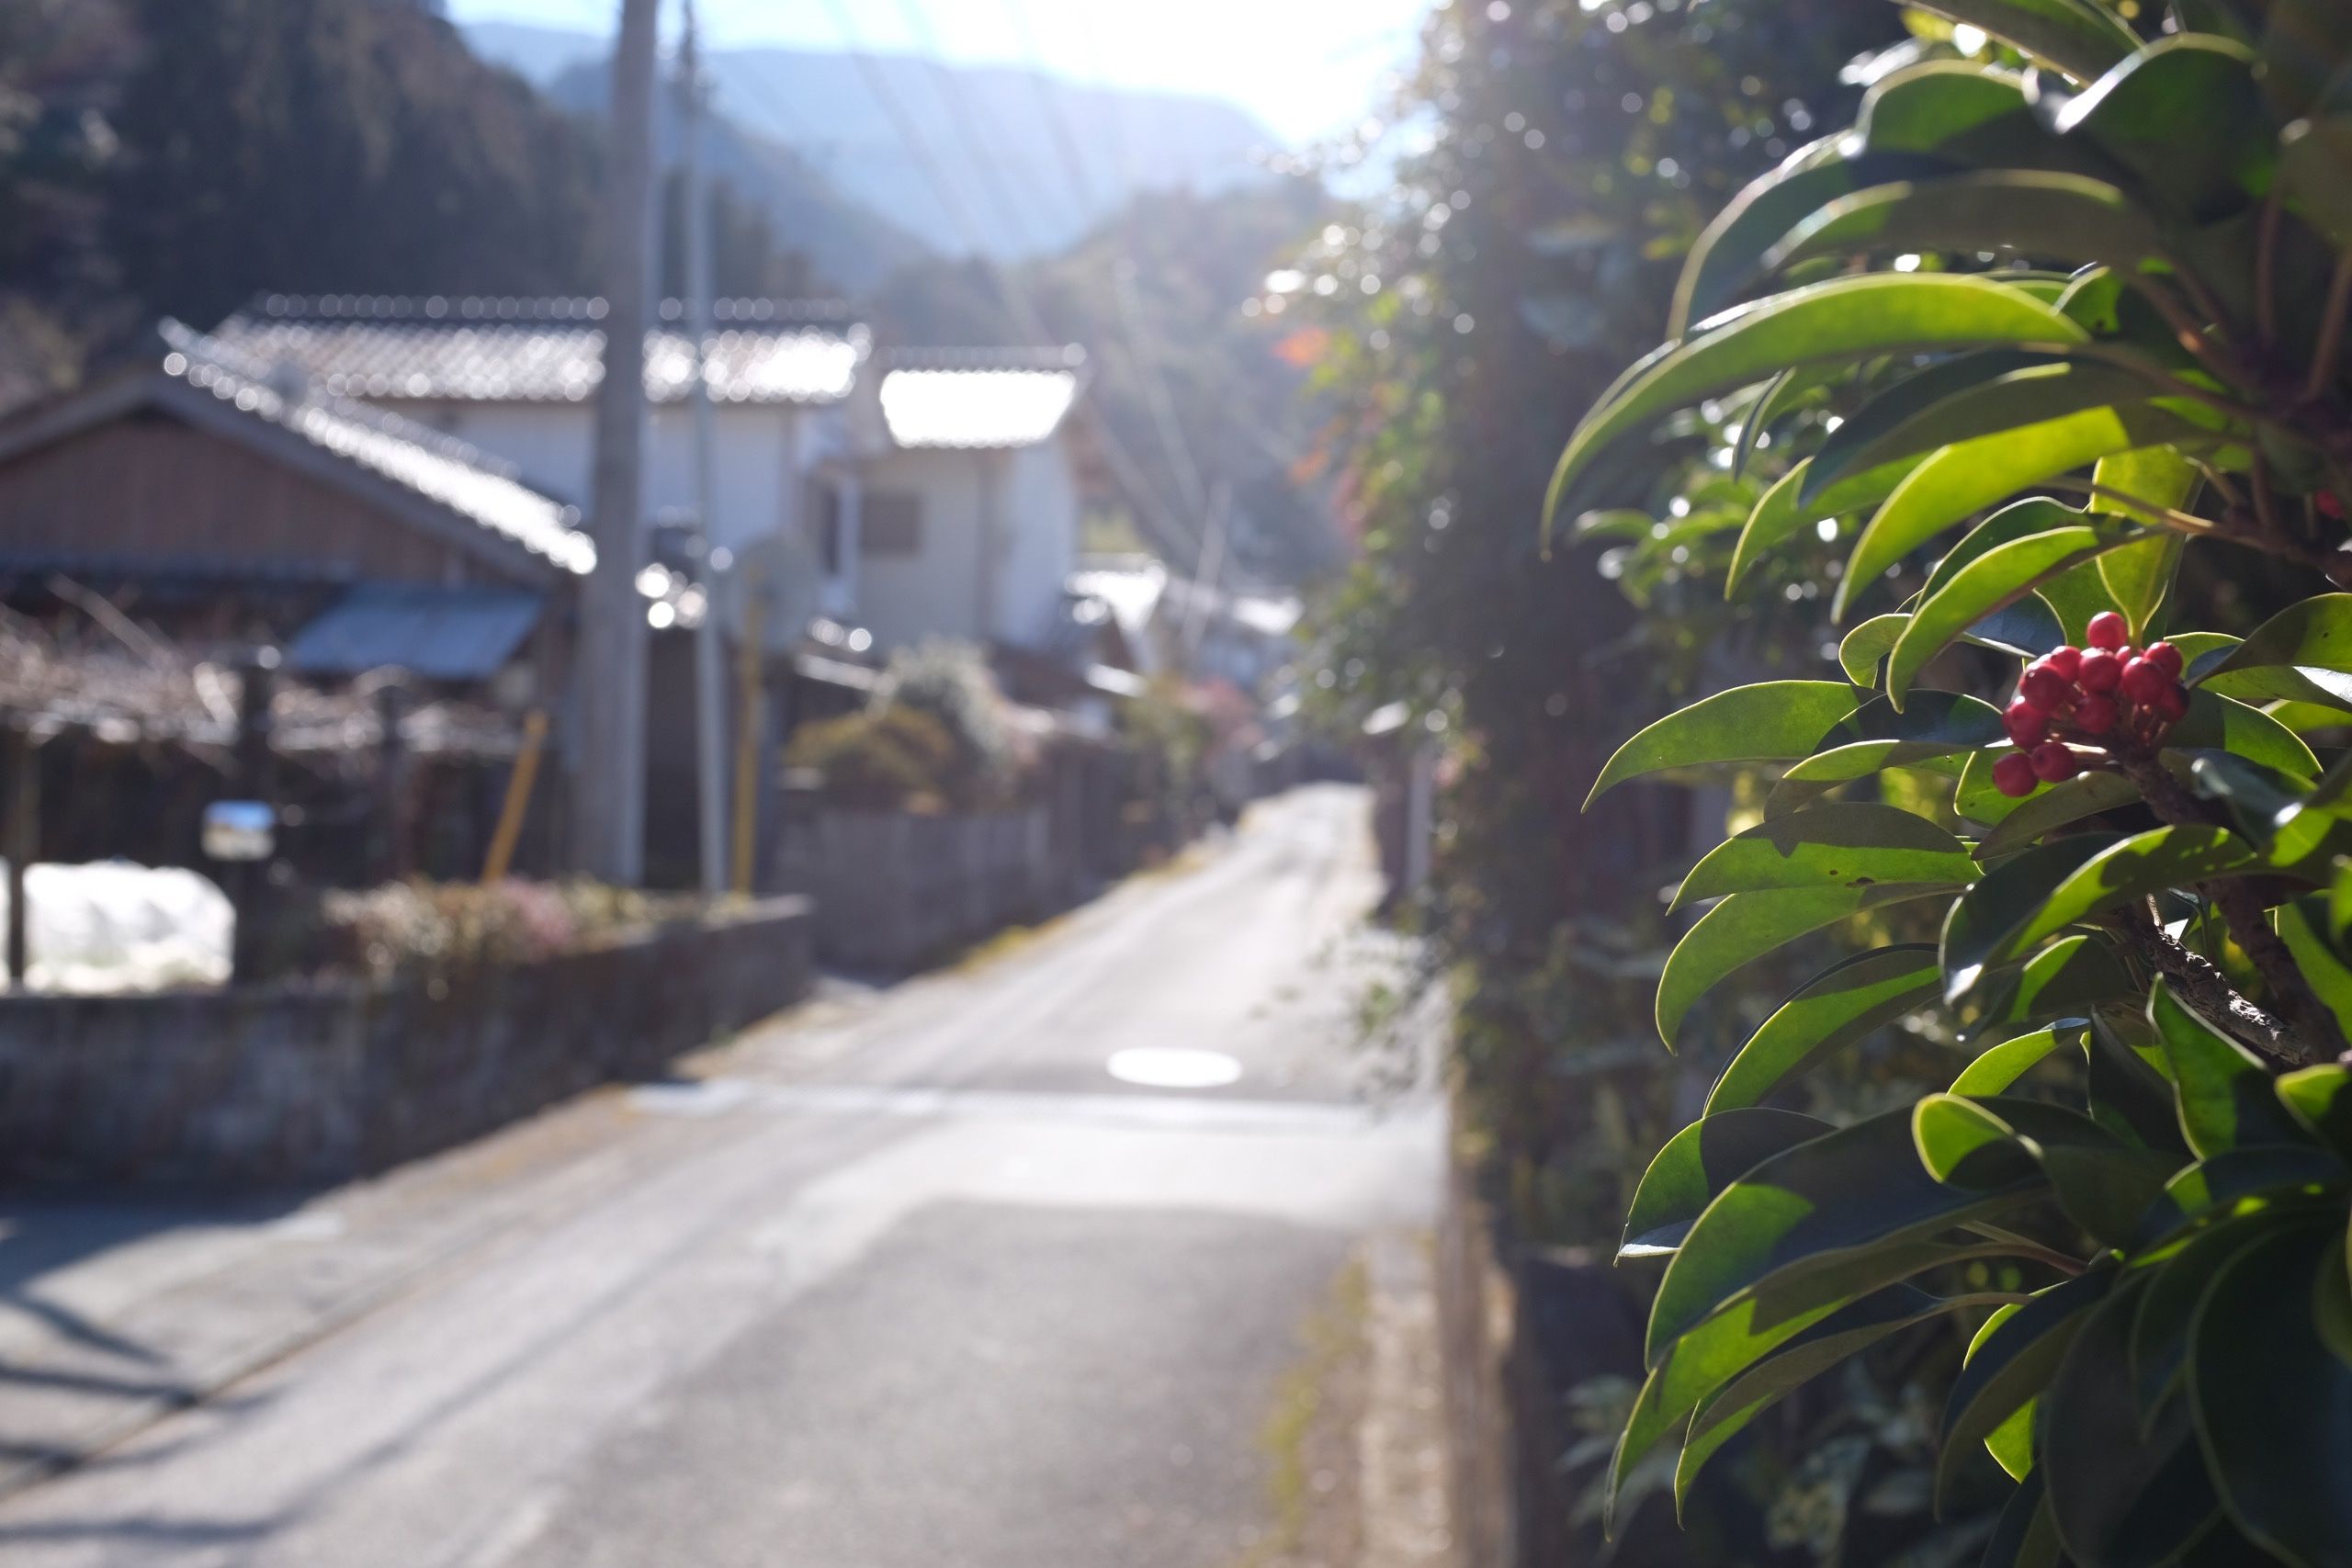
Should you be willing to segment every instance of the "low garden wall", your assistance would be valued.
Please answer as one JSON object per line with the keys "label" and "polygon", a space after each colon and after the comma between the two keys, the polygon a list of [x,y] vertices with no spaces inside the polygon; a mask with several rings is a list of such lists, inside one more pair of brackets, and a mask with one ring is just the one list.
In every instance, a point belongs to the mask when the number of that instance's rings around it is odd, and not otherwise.
{"label": "low garden wall", "polygon": [[1062,906],[1074,897],[1075,873],[1043,807],[1016,811],[963,816],[822,809],[810,823],[801,860],[817,908],[819,953],[826,962],[854,969],[900,972]]}
{"label": "low garden wall", "polygon": [[814,925],[806,899],[780,897],[705,923],[667,927],[554,957],[426,982],[282,984],[136,997],[0,996],[0,1179],[162,1179],[227,1184],[302,1184],[349,1179],[468,1139],[597,1083],[656,1075],[674,1057],[800,999],[814,973]]}

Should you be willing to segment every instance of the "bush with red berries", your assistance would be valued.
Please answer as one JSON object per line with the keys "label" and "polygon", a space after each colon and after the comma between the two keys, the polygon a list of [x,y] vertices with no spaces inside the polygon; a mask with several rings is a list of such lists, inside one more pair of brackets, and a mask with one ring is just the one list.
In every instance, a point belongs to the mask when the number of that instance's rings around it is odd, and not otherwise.
{"label": "bush with red berries", "polygon": [[2139,650],[2129,645],[2129,626],[2120,614],[2103,610],[2088,622],[2086,649],[2064,644],[2028,664],[2001,721],[2017,750],[1997,759],[1992,775],[2001,794],[2014,798],[2031,795],[2040,784],[2058,784],[2127,750],[2146,753],[2188,711],[2188,692],[2181,679],[2185,661],[2176,646],[2160,639]]}

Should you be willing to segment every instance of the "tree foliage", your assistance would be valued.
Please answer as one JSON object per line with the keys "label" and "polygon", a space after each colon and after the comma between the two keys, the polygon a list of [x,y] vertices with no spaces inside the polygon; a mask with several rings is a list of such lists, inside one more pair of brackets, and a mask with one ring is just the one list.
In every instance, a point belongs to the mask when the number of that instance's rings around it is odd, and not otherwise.
{"label": "tree foliage", "polygon": [[[2352,610],[2344,523],[2352,488],[2345,327],[2352,293],[2352,11],[2331,0],[2177,6],[2162,18],[2080,0],[1940,0],[1920,31],[1960,46],[1876,76],[1853,120],[1741,191],[1701,233],[1676,283],[1668,341],[1592,403],[1551,475],[1550,511],[1566,520],[1628,466],[1663,475],[1664,507],[1581,516],[1576,532],[1616,546],[1634,591],[1693,562],[1668,540],[1687,525],[1743,593],[1808,539],[1837,546],[1809,583],[1850,625],[1824,680],[1741,685],[1642,728],[1597,773],[1599,795],[1634,777],[1763,770],[1759,821],[1698,863],[1682,897],[1722,898],[1669,959],[1660,1028],[1674,1046],[1695,998],[1864,888],[1939,914],[1929,941],[1866,952],[1809,980],[1730,1056],[1702,1118],[1658,1153],[1633,1201],[1625,1254],[1667,1259],[1650,1318],[1645,1376],[1612,1466],[1621,1486],[1679,1443],[1679,1494],[1730,1437],[1801,1384],[1902,1327],[1947,1317],[1973,1334],[1941,1418],[1940,1491],[1997,1468],[2014,1480],[1987,1563],[2352,1562],[2352,1274],[2346,1271],[2352,995]],[[1942,1089],[1838,1123],[1797,1124],[1767,1104],[1893,1021],[1951,1043]],[[2242,636],[2198,623],[2214,580],[2260,581],[2279,563],[2303,576],[2298,597]],[[1684,465],[1674,443],[1702,430],[1723,460]]]}

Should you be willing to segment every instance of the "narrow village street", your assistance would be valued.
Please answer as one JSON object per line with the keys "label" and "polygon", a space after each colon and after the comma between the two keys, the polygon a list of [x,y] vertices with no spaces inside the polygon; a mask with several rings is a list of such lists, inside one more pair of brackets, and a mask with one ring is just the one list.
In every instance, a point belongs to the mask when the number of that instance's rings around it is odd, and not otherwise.
{"label": "narrow village street", "polygon": [[0,1208],[0,1461],[19,1466],[0,1512],[0,1558],[16,1568],[195,1563],[320,1568],[1057,1568],[1441,1562],[1443,1528],[1425,1247],[1440,1189],[1442,1122],[1408,1027],[1372,1048],[1360,1013],[1401,954],[1360,924],[1377,890],[1363,793],[1319,785],[1260,804],[1234,834],[962,968],[879,992],[836,985],[797,1013],[685,1063],[674,1081],[610,1090],[375,1182],[274,1205],[15,1196]]}

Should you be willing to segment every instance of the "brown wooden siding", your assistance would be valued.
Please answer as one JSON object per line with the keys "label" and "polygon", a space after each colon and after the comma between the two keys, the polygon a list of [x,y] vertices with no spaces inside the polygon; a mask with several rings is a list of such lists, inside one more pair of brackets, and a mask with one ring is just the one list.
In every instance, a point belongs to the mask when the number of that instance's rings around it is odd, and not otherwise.
{"label": "brown wooden siding", "polygon": [[216,567],[377,580],[457,583],[505,579],[458,545],[298,469],[278,464],[232,440],[153,412],[129,415],[0,466],[0,556],[32,554],[124,559],[154,558],[198,558]]}

